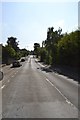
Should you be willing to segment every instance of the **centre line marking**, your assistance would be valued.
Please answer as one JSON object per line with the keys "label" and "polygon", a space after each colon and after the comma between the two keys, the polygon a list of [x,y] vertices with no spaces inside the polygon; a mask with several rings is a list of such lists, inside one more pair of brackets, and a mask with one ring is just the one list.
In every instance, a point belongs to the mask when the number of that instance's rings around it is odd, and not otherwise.
{"label": "centre line marking", "polygon": [[4,85],[0,88],[2,89],[6,86]]}
{"label": "centre line marking", "polygon": [[46,81],[50,83],[60,94],[66,101],[66,102],[72,106],[76,107],[74,106],[76,105],[74,105],[68,100],[66,96],[64,96],[62,92],[51,82],[50,81],[50,80],[46,78]]}

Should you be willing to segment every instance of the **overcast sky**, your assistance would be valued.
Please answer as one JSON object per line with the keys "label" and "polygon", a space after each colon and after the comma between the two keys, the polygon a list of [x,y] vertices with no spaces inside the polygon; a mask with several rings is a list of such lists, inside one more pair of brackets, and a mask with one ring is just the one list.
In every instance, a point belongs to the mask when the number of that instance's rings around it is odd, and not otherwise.
{"label": "overcast sky", "polygon": [[[10,36],[16,37],[19,42],[19,47],[21,48],[25,48],[30,50],[33,49],[33,46],[35,42],[39,43],[41,44],[43,40],[45,40],[47,35],[47,31],[48,27],[52,27],[53,26],[56,31],[59,27],[61,27],[63,31],[62,31],[63,33],[68,32],[70,32],[76,30],[78,25],[78,2],[29,2],[3,2],[2,5],[2,36],[0,36],[0,40],[2,40],[2,43],[5,44],[6,42],[8,37],[12,37]],[[1,7],[1,3],[0,5]],[[1,23],[0,25],[1,27]]]}

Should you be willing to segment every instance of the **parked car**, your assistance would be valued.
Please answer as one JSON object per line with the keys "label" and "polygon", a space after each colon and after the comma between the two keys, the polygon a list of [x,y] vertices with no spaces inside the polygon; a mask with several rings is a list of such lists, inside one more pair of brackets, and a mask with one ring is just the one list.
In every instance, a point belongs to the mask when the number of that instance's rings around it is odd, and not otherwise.
{"label": "parked car", "polygon": [[24,62],[26,60],[22,58],[21,61],[22,62]]}
{"label": "parked car", "polygon": [[12,64],[13,67],[20,67],[21,65],[19,61],[14,61]]}

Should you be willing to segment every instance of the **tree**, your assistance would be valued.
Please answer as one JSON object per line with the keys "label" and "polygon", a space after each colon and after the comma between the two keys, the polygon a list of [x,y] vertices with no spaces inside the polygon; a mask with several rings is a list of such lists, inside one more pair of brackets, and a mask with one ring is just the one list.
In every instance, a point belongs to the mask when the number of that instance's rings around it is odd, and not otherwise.
{"label": "tree", "polygon": [[24,48],[25,49],[20,49],[20,52],[22,57],[26,57],[29,53],[29,51]]}
{"label": "tree", "polygon": [[45,46],[48,52],[48,54],[47,61],[48,59],[49,63],[54,64],[56,61],[56,56],[55,58],[56,54],[56,46],[57,42],[61,39],[62,35],[61,34],[62,30],[59,26],[59,29],[55,31],[52,31],[55,29],[52,27],[50,28],[48,28],[47,34],[47,38],[45,42]]}
{"label": "tree", "polygon": [[45,41],[42,41],[42,48],[45,47]]}
{"label": "tree", "polygon": [[7,41],[8,46],[10,46],[17,52],[19,49],[18,44],[19,40],[18,43],[16,40],[18,39],[14,37],[9,37]]}
{"label": "tree", "polygon": [[79,58],[80,52],[79,54],[80,48],[80,31],[76,30],[77,31],[72,32],[69,34],[65,34],[65,36],[58,42],[57,47],[58,62],[60,64],[62,64],[70,66],[76,67],[80,66],[79,62]]}
{"label": "tree", "polygon": [[34,52],[38,59],[39,52],[41,51],[39,51],[40,45],[39,43],[38,43],[34,43]]}
{"label": "tree", "polygon": [[10,46],[6,45],[8,46],[5,46],[5,51],[6,49],[7,53],[8,56],[13,58],[14,56],[15,58],[16,53],[14,49]]}
{"label": "tree", "polygon": [[5,48],[3,45],[2,48],[2,62],[8,64],[9,59],[15,59],[16,55],[16,51],[10,46],[6,45]]}

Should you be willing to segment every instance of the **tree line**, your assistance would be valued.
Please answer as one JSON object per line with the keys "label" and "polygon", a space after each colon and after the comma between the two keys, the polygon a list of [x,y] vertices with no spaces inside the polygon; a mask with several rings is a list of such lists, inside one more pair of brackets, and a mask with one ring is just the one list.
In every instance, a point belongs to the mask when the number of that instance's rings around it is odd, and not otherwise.
{"label": "tree line", "polygon": [[22,57],[24,57],[28,55],[29,53],[29,51],[24,48],[25,49],[21,49],[17,46],[19,45],[19,41],[17,41],[17,38],[13,37],[9,37],[7,41],[7,43],[4,47],[2,44],[2,63],[9,64],[14,60],[18,60]]}
{"label": "tree line", "polygon": [[64,65],[74,67],[80,67],[80,62],[79,64],[80,58],[79,59],[80,51],[80,30],[78,30],[78,29],[73,32],[69,33],[62,34],[62,28],[61,30],[60,26],[58,30],[54,30],[54,27],[49,27],[47,31],[47,36],[46,40],[42,41],[42,44],[41,48],[39,43],[34,43],[34,52],[37,58],[39,57],[40,59],[40,61],[44,62],[51,65]]}

